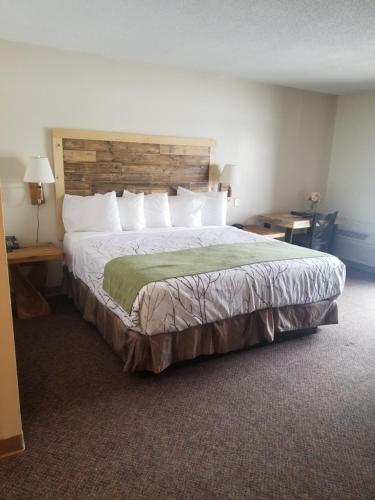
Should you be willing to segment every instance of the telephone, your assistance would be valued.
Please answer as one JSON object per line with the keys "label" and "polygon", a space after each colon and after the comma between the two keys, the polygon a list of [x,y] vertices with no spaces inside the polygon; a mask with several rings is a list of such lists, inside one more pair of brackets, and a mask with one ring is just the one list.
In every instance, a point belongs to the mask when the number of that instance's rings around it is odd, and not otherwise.
{"label": "telephone", "polygon": [[6,241],[6,248],[7,252],[11,252],[12,250],[19,249],[20,247],[16,237],[14,236],[7,236],[5,237]]}

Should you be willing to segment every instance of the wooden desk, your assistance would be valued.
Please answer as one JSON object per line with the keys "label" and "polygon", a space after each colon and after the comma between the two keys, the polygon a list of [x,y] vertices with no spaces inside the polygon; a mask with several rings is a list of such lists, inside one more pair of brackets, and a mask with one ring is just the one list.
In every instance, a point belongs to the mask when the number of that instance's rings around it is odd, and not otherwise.
{"label": "wooden desk", "polygon": [[[307,217],[307,218],[291,215],[290,213],[278,213],[274,214],[269,214],[261,215],[257,217],[258,221],[266,227],[270,228],[272,225],[285,228],[286,230],[285,237],[285,241],[291,243],[293,239],[293,234],[294,230],[299,229],[308,229],[311,225],[311,218]],[[336,226],[341,223],[338,218],[336,221]]]}
{"label": "wooden desk", "polygon": [[275,239],[280,238],[284,238],[286,232],[282,231],[273,229],[267,227],[259,226],[253,226],[248,225],[243,227],[242,230],[254,233],[260,235]]}
{"label": "wooden desk", "polygon": [[[46,281],[48,268],[47,263],[50,261],[62,261],[64,257],[63,251],[58,247],[52,244],[40,244],[21,248],[17,250],[7,253],[7,258],[10,271],[12,277],[16,306],[17,315],[19,319],[25,319],[49,314],[51,311],[50,306],[42,294],[44,290]],[[21,265],[30,265],[31,269],[27,276],[20,270]]]}

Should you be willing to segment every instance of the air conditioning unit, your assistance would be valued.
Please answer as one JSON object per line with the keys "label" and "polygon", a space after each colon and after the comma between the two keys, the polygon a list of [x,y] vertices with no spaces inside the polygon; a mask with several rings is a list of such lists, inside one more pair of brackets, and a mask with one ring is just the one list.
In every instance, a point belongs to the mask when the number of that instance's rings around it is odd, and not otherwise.
{"label": "air conditioning unit", "polygon": [[375,269],[375,235],[360,231],[347,229],[338,229],[336,237],[336,249],[335,254],[342,259],[358,265]]}

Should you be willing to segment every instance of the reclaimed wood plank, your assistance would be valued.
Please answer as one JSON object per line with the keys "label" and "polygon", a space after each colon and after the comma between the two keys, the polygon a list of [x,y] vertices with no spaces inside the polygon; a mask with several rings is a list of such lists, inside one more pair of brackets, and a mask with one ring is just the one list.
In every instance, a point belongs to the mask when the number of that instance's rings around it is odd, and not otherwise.
{"label": "reclaimed wood plank", "polygon": [[97,152],[95,151],[70,150],[64,150],[63,155],[64,162],[71,163],[92,162],[96,162],[97,160]]}
{"label": "reclaimed wood plank", "polygon": [[122,151],[132,153],[149,154],[153,153],[154,154],[160,154],[160,145],[158,144],[143,143],[129,142],[125,142],[111,141],[110,146],[110,150],[113,152],[117,152]]}
{"label": "reclaimed wood plank", "polygon": [[119,151],[117,152],[113,152],[113,161],[117,161],[124,164],[145,165],[165,166],[166,165],[176,166],[189,165],[204,165],[209,163],[209,157],[203,156],[168,155],[142,154],[144,153],[137,154],[124,151]]}
{"label": "reclaimed wood plank", "polygon": [[66,180],[65,187],[67,192],[71,190],[78,190],[76,189],[83,190],[90,192],[91,190],[91,182],[79,181],[73,180],[75,181]]}
{"label": "reclaimed wood plank", "polygon": [[110,151],[96,151],[96,157],[98,162],[112,162],[113,160],[113,153]]}
{"label": "reclaimed wood plank", "polygon": [[110,142],[108,141],[93,140],[81,139],[63,139],[63,147],[64,151],[67,150],[95,151],[110,151]]}
{"label": "reclaimed wood plank", "polygon": [[77,189],[69,188],[71,189],[66,189],[65,193],[67,194],[81,196],[87,196],[92,194],[92,190],[82,189]]}
{"label": "reclaimed wood plank", "polygon": [[202,156],[209,156],[210,152],[209,153],[210,148],[205,146],[194,146],[172,145],[166,145],[162,144],[160,147],[160,154],[179,155]]}

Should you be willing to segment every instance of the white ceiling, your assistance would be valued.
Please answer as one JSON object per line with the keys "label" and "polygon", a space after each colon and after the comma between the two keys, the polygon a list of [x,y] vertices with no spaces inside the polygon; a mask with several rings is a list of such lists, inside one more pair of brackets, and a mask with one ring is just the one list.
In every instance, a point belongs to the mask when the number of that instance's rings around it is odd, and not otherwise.
{"label": "white ceiling", "polygon": [[134,61],[216,72],[253,80],[333,93],[343,93],[375,89],[375,0],[73,0],[0,0],[0,38],[47,46],[81,51]]}

